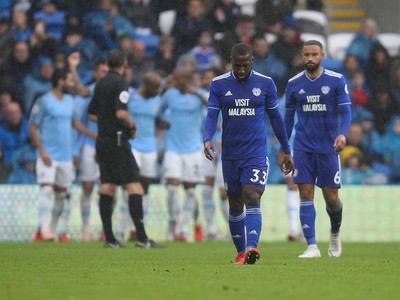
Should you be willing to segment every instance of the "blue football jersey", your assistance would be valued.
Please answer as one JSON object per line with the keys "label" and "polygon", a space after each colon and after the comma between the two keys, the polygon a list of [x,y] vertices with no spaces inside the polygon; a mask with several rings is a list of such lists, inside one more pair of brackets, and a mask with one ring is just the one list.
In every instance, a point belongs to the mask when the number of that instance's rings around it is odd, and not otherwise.
{"label": "blue football jersey", "polygon": [[238,159],[267,156],[267,134],[266,130],[267,110],[276,108],[279,104],[276,87],[272,79],[252,70],[248,80],[242,83],[235,78],[233,72],[231,71],[213,79],[210,89],[208,108],[220,110],[222,114],[222,145],[223,153],[222,159]]}
{"label": "blue football jersey", "polygon": [[170,122],[171,127],[165,131],[165,147],[166,151],[171,151],[182,154],[187,153],[192,153],[202,149],[202,137],[201,133],[204,117],[203,103],[198,96],[189,93],[183,94],[176,88],[170,88],[162,97],[162,103],[160,108],[160,112],[166,120]]}
{"label": "blue football jersey", "polygon": [[294,149],[307,152],[330,153],[335,153],[333,145],[335,140],[339,133],[339,128],[338,107],[341,105],[351,105],[351,102],[344,77],[340,74],[324,68],[320,76],[314,79],[309,79],[304,71],[291,78],[288,83],[286,89],[286,110],[294,110],[298,120],[295,125],[296,134],[294,140]]}
{"label": "blue football jersey", "polygon": [[128,110],[131,117],[136,124],[137,129],[136,136],[135,140],[130,140],[131,147],[136,150],[140,152],[152,152],[157,151],[157,139],[156,134],[155,119],[159,110],[161,100],[160,96],[157,96],[146,99],[137,93],[133,92],[131,95],[130,100],[128,104]]}
{"label": "blue football jersey", "polygon": [[62,100],[56,99],[50,91],[38,99],[31,112],[30,121],[38,126],[40,139],[45,149],[53,160],[60,161],[68,161],[72,159],[72,125],[74,105],[74,100],[72,96],[65,93]]}

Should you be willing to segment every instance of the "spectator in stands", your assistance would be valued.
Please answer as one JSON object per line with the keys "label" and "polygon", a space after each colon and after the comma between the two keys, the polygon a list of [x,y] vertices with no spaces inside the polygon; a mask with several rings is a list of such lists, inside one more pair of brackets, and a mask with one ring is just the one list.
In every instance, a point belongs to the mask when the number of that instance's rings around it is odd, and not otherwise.
{"label": "spectator in stands", "polygon": [[0,17],[0,65],[2,64],[4,60],[8,57],[13,45],[14,41],[10,32],[9,27],[10,29],[9,23],[7,19],[3,17]]}
{"label": "spectator in stands", "polygon": [[214,44],[222,60],[222,64],[225,65],[229,64],[230,60],[230,50],[232,46],[238,43],[244,43],[251,46],[252,41],[253,37],[257,34],[257,27],[255,21],[253,17],[249,15],[242,15],[238,17],[234,30],[234,31],[225,32],[223,38],[219,40]]}
{"label": "spectator in stands", "polygon": [[341,180],[343,184],[364,184],[368,178],[372,176],[374,172],[371,167],[363,163],[363,153],[357,147],[351,146],[346,146],[344,150],[342,151],[341,156],[342,167],[341,172]]}
{"label": "spectator in stands", "polygon": [[173,37],[169,36],[165,36],[161,38],[160,45],[159,49],[154,58],[154,63],[155,63],[154,67],[155,71],[165,78],[169,74],[171,74],[174,69],[176,65],[177,59],[174,49],[175,45],[175,41]]}
{"label": "spectator in stands", "polygon": [[24,41],[19,41],[14,44],[13,51],[10,56],[0,67],[0,78],[7,76],[12,78],[12,79],[19,88],[19,92],[21,93],[23,92],[22,87],[22,83],[27,75],[32,72],[32,61],[29,50],[29,45]]}
{"label": "spectator in stands", "polygon": [[159,33],[158,24],[158,20],[156,17],[156,15],[143,0],[123,0],[119,2],[119,10],[123,16],[129,20],[139,31],[148,30],[152,33]]}
{"label": "spectator in stands", "polygon": [[343,72],[342,70],[343,75],[345,78],[348,85],[349,90],[351,86],[351,80],[355,72],[361,70],[359,64],[359,62],[357,56],[353,55],[347,55],[344,60],[343,63]]}
{"label": "spectator in stands", "polygon": [[38,66],[34,69],[33,73],[26,76],[23,82],[23,89],[24,93],[23,98],[23,103],[24,111],[29,114],[32,107],[37,98],[51,89],[51,79],[54,69],[52,59],[43,56],[38,59]]}
{"label": "spectator in stands", "polygon": [[391,166],[391,183],[396,183],[396,184],[400,183],[400,115],[395,115],[389,124],[387,131],[385,135],[385,139],[387,150],[385,154],[385,160],[387,164]]}
{"label": "spectator in stands", "polygon": [[35,12],[33,16],[34,20],[43,20],[46,24],[49,35],[53,37],[57,41],[61,40],[65,26],[65,11],[61,10],[58,10],[53,0],[40,0],[39,5],[40,3],[41,10]]}
{"label": "spectator in stands", "polygon": [[360,107],[366,107],[368,103],[369,94],[365,83],[365,78],[364,74],[365,73],[360,70],[356,71],[355,71],[353,75],[351,80],[350,97],[352,101],[353,109],[356,109]]}
{"label": "spectator in stands", "polygon": [[371,164],[373,160],[373,158],[368,148],[365,148],[362,143],[363,139],[363,129],[360,123],[358,122],[353,122],[350,127],[349,130],[347,138],[347,145],[355,147],[360,150],[363,154],[363,158],[365,163],[367,164]]}
{"label": "spectator in stands", "polygon": [[213,23],[213,28],[215,32],[219,32],[223,33],[224,32],[233,30],[235,26],[237,20],[241,13],[241,9],[239,5],[233,0],[217,0],[213,2],[209,12],[210,12],[210,18]]}
{"label": "spectator in stands", "polygon": [[131,55],[129,61],[129,65],[134,69],[135,75],[136,80],[139,82],[139,85],[142,84],[142,78],[144,74],[154,69],[154,63],[152,60],[148,59],[145,56],[146,48],[145,43],[139,40],[134,40],[131,42],[130,49],[130,53]]}
{"label": "spectator in stands", "polygon": [[35,168],[36,160],[36,151],[32,145],[28,137],[27,143],[18,148],[14,153],[12,163],[12,169],[8,179],[8,184],[35,184],[37,179],[36,176],[36,166]]}
{"label": "spectator in stands", "polygon": [[377,34],[378,30],[376,22],[372,18],[368,18],[362,22],[362,31],[358,32],[350,44],[347,50],[346,55],[353,55],[357,57],[362,68],[366,65],[367,61],[370,56],[370,52],[372,47],[375,43],[379,43],[377,39]]}
{"label": "spectator in stands", "polygon": [[367,84],[372,93],[374,93],[384,85],[384,86],[388,87],[388,83],[390,82],[390,57],[387,50],[380,44],[378,43],[373,45],[370,53],[370,56],[365,67],[365,73]]}
{"label": "spectator in stands", "polygon": [[48,34],[47,29],[46,23],[42,20],[39,19],[33,22],[33,31],[30,37],[29,41],[30,47],[33,57],[45,56],[49,57],[53,59],[57,51],[59,46],[57,41],[53,37]]}
{"label": "spectator in stands", "polygon": [[0,125],[0,150],[3,154],[3,161],[9,168],[11,170],[13,160],[13,156],[16,150],[21,147],[27,143],[28,135],[28,121],[23,115],[21,104],[15,101],[12,101],[4,107],[4,119]]}
{"label": "spectator in stands", "polygon": [[78,28],[70,28],[66,30],[63,43],[59,49],[67,56],[74,52],[80,52],[80,63],[78,67],[78,73],[83,84],[87,84],[91,78],[94,65],[101,57],[101,53],[96,45],[93,40],[88,38],[84,38],[82,31]]}
{"label": "spectator in stands", "polygon": [[278,0],[280,1],[272,0],[257,0],[255,8],[255,17],[257,25],[265,32],[269,32],[277,34],[281,31],[282,27],[282,21],[285,16],[292,14],[293,10],[293,0]]}
{"label": "spectator in stands", "polygon": [[282,21],[282,29],[279,35],[277,40],[272,45],[272,49],[279,59],[287,63],[289,70],[295,69],[301,62],[301,60],[299,60],[302,42],[300,38],[300,31],[297,22],[293,16],[285,16]]}
{"label": "spectator in stands", "polygon": [[175,38],[175,42],[177,46],[174,49],[176,54],[179,55],[186,53],[191,49],[196,46],[197,40],[200,35],[203,31],[212,29],[212,24],[210,20],[206,17],[204,5],[201,0],[189,0],[186,7],[186,16],[179,18],[177,18],[173,27],[171,35]]}
{"label": "spectator in stands", "polygon": [[383,135],[385,133],[388,124],[393,115],[399,111],[399,107],[396,107],[395,103],[389,91],[389,87],[387,83],[379,87],[372,95],[368,104],[367,108],[372,111],[374,115],[375,123],[376,128],[379,134]]}
{"label": "spectator in stands", "polygon": [[213,37],[211,31],[206,30],[206,31],[201,32],[200,36],[198,37],[198,41],[196,46],[190,50],[189,54],[194,57],[196,65],[196,69],[202,74],[207,70],[214,67],[221,67],[221,60],[214,47],[213,46]]}
{"label": "spectator in stands", "polygon": [[397,107],[400,107],[400,60],[397,60],[393,62],[393,63],[390,70],[390,91],[393,96],[393,98]]}
{"label": "spectator in stands", "polygon": [[11,33],[15,41],[29,41],[30,36],[32,33],[32,28],[29,26],[27,12],[24,10],[20,9],[16,9],[14,8],[12,16]]}
{"label": "spectator in stands", "polygon": [[282,96],[285,90],[286,84],[288,77],[288,70],[287,66],[284,62],[277,58],[276,54],[271,50],[267,40],[266,40],[265,36],[260,34],[255,36],[252,41],[254,62],[253,63],[253,70],[257,71],[264,75],[272,77],[277,87],[279,96]]}

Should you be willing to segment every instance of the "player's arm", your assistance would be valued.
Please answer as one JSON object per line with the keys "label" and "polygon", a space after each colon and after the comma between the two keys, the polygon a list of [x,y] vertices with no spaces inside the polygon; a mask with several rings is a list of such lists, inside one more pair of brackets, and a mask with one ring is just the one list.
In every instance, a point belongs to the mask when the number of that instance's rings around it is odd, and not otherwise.
{"label": "player's arm", "polygon": [[79,120],[75,119],[74,121],[73,119],[73,127],[79,132],[93,139],[95,139],[97,138],[97,134],[91,131]]}
{"label": "player's arm", "polygon": [[94,94],[94,95],[89,104],[88,111],[89,119],[92,121],[97,123],[98,107],[98,97],[96,91],[97,90],[95,87]]}
{"label": "player's arm", "polygon": [[80,62],[80,53],[76,51],[70,54],[67,59],[70,73],[71,73],[75,84],[75,93],[79,95],[84,97],[88,97],[90,96],[90,92],[89,88],[83,86],[83,85],[79,77],[77,70],[77,68]]}
{"label": "player's arm", "polygon": [[208,107],[207,116],[205,121],[204,132],[204,139],[203,137],[204,145],[204,153],[207,159],[212,161],[216,158],[214,157],[216,153],[214,145],[211,141],[216,131],[218,121],[218,117],[220,110],[220,102],[218,97],[214,89],[213,82],[210,88],[210,94],[208,103]]}
{"label": "player's arm", "polygon": [[343,76],[342,76],[339,81],[337,90],[338,104],[339,133],[334,142],[333,146],[336,152],[341,152],[346,145],[346,137],[348,133],[349,129],[351,125],[351,102],[348,90],[347,85]]}
{"label": "player's arm", "polygon": [[35,123],[31,122],[29,128],[29,136],[32,142],[32,144],[38,151],[45,165],[50,166],[51,166],[52,160],[51,162],[51,158],[47,152],[44,148],[39,135],[38,125]]}

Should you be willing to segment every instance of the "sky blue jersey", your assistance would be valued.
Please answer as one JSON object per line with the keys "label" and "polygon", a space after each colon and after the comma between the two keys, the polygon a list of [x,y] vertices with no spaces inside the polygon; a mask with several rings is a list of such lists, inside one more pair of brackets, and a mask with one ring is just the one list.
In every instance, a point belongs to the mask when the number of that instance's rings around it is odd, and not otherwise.
{"label": "sky blue jersey", "polygon": [[208,110],[220,110],[222,114],[222,148],[223,150],[222,159],[237,159],[267,156],[267,134],[266,130],[267,110],[277,109],[279,102],[277,95],[276,87],[272,79],[252,70],[249,77],[243,84],[236,79],[231,71],[213,79],[210,89],[210,93],[208,105]]}
{"label": "sky blue jersey", "polygon": [[58,161],[68,161],[72,159],[72,126],[74,103],[73,97],[65,93],[62,100],[56,99],[50,91],[38,99],[32,110],[30,118],[30,122],[36,124],[39,130],[39,135],[44,148],[49,154],[52,159]]}
{"label": "sky blue jersey", "polygon": [[183,95],[177,88],[170,88],[162,97],[161,105],[159,115],[166,119],[171,125],[170,129],[165,131],[165,147],[166,151],[171,151],[182,154],[187,153],[192,153],[202,149],[202,141],[201,130],[204,117],[203,104],[201,100],[198,96],[188,93]]}
{"label": "sky blue jersey", "polygon": [[[291,78],[288,83],[286,89],[286,110],[290,115],[290,111],[295,112],[298,120],[295,126],[296,134],[294,140],[294,149],[307,152],[330,153],[335,153],[333,144],[337,136],[341,133],[347,135],[348,114],[341,119],[341,107],[350,110],[351,102],[344,77],[340,74],[327,69],[323,69],[321,75],[314,79],[309,79],[304,71]],[[344,132],[341,132],[341,125],[346,124]],[[286,125],[288,129],[290,134],[290,126]]]}
{"label": "sky blue jersey", "polygon": [[[97,133],[97,124],[89,119],[88,109],[90,102],[90,98],[76,97],[75,102],[74,112],[75,118],[83,123],[89,131],[96,133]],[[84,135],[82,135],[82,145],[88,144],[89,145],[94,148],[95,148],[95,140],[88,136]]]}
{"label": "sky blue jersey", "polygon": [[146,99],[134,91],[130,96],[130,100],[128,104],[128,110],[131,117],[136,124],[137,131],[135,139],[129,141],[132,148],[140,152],[152,152],[157,151],[157,142],[155,120],[160,107],[161,100],[160,96],[157,96]]}

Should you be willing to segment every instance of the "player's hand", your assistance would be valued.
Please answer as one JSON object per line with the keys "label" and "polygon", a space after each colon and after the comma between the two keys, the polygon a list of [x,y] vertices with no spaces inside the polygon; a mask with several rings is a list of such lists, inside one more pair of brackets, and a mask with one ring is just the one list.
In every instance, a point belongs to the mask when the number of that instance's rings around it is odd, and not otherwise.
{"label": "player's hand", "polygon": [[52,165],[52,161],[50,155],[45,151],[44,151],[40,153],[41,157],[41,158],[46,166],[50,166]]}
{"label": "player's hand", "polygon": [[214,161],[215,159],[214,154],[215,156],[216,152],[213,143],[210,141],[206,141],[204,144],[204,153],[207,159],[211,160],[209,161]]}
{"label": "player's hand", "polygon": [[76,69],[80,62],[80,53],[76,51],[74,52],[72,52],[68,57],[68,65],[72,70],[76,70]]}
{"label": "player's hand", "polygon": [[335,151],[337,152],[341,152],[344,148],[346,145],[346,138],[343,134],[339,134],[336,138],[333,146]]}
{"label": "player's hand", "polygon": [[288,175],[290,172],[293,176],[294,170],[294,163],[291,154],[287,154],[282,151],[279,151],[278,158],[278,163],[281,170],[285,175]]}
{"label": "player's hand", "polygon": [[73,164],[76,169],[78,169],[80,164],[80,157],[78,156],[73,156]]}

